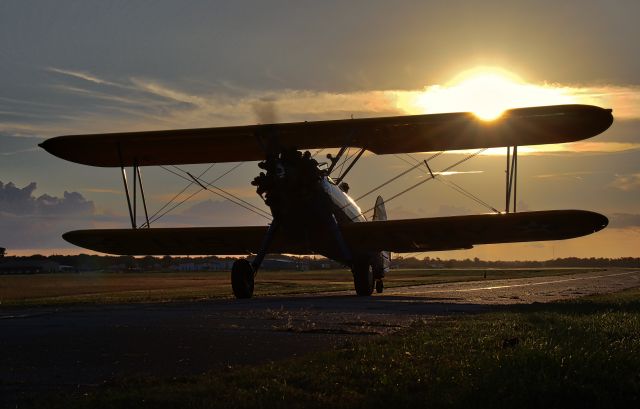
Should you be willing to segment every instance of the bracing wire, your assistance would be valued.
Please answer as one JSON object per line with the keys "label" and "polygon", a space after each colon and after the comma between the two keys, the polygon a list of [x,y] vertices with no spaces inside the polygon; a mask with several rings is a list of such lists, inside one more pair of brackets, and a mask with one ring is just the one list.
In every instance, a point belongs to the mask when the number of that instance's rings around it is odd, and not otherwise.
{"label": "bracing wire", "polygon": [[[211,191],[210,187],[226,195],[231,197],[236,200],[257,211],[262,213],[270,218],[270,214],[261,208],[256,206],[249,202],[232,193],[212,184],[212,183],[204,181],[205,185],[201,184],[201,180],[196,180],[198,184],[205,189],[213,193],[217,193],[218,192]],[[196,178],[188,172],[185,172],[192,178]]]}
{"label": "bracing wire", "polygon": [[202,189],[201,189],[192,193],[188,196],[165,211],[154,218],[150,219],[150,223],[155,222],[187,201],[202,191]]}
{"label": "bracing wire", "polygon": [[450,180],[446,180],[441,178],[436,179],[436,180],[448,186],[462,194],[472,200],[481,205],[486,207],[495,213],[500,213],[500,211],[478,197],[474,195],[470,192],[461,187],[461,186]]}
{"label": "bracing wire", "polygon": [[345,165],[348,161],[350,158],[350,153],[351,147],[348,147],[346,153],[344,156],[345,157],[342,161],[341,163],[336,166],[336,171],[339,166],[340,168],[340,169],[337,173],[337,175],[341,175],[343,171]]}
{"label": "bracing wire", "polygon": [[[272,220],[270,216],[267,212],[229,192],[214,185],[210,182],[204,181],[205,185],[201,185],[204,189],[202,190],[207,190],[232,202],[252,212],[270,220]],[[190,180],[190,178],[166,168],[164,169],[168,171],[173,174],[186,180]],[[189,173],[175,166],[174,167],[187,175],[192,176]],[[217,191],[212,190],[207,188],[211,187],[217,190]]]}
{"label": "bracing wire", "polygon": [[[167,207],[170,205],[180,196],[192,185],[196,182],[190,181],[182,190],[175,195],[166,203],[152,215],[149,218],[149,222],[156,220],[158,220],[154,218]],[[214,162],[206,169],[202,172],[200,174],[198,177],[201,177],[209,171],[215,164]],[[147,222],[144,222],[141,227],[147,226]]]}
{"label": "bracing wire", "polygon": [[190,178],[195,180],[197,184],[201,186],[204,189],[210,191],[209,186],[237,200],[254,209],[267,215],[269,215],[266,211],[239,197],[217,186],[213,185],[213,183],[230,172],[230,170],[213,181],[209,182],[204,181],[198,177],[193,176],[192,174],[176,166],[174,166],[177,170],[187,174]]}
{"label": "bracing wire", "polygon": [[420,163],[404,171],[398,175],[388,180],[355,199],[354,199],[356,202],[371,194],[392,182],[396,180],[410,172],[416,168],[422,165],[422,163]]}
{"label": "bracing wire", "polygon": [[[207,190],[229,201],[263,217],[269,220],[271,219],[270,215],[263,210],[255,206],[220,188],[213,185],[214,183],[235,170],[239,167],[244,164],[244,162],[240,162],[210,182],[205,181],[206,185],[221,191],[221,193],[208,189],[201,189],[191,194],[162,213],[159,212],[170,204],[168,203],[159,211],[154,214],[150,220],[150,222],[154,222],[175,209],[199,193],[203,190]],[[193,177],[193,179],[187,177],[164,166],[159,166],[164,169],[164,170],[190,182],[181,193],[175,196],[172,200],[173,201],[190,186],[195,183],[200,184],[199,181],[202,175],[208,171],[211,167],[196,177],[183,170],[176,166],[172,166],[179,171],[187,174]],[[246,206],[230,198],[236,198],[238,201],[246,203],[249,207]]]}
{"label": "bracing wire", "polygon": [[[500,213],[501,212],[491,205],[472,193],[468,191],[461,186],[450,180],[446,180],[441,178],[437,178],[436,180],[446,185],[465,196],[479,204],[487,208],[496,213]],[[409,154],[404,154],[416,162],[420,164],[422,163],[420,161]],[[398,159],[402,160],[406,163],[411,165],[410,162],[397,155],[395,155]]]}
{"label": "bracing wire", "polygon": [[[385,204],[399,197],[423,184],[433,179],[433,177],[429,177],[431,178],[426,178],[412,185],[398,193],[394,195],[389,198],[385,199]],[[476,152],[471,154],[449,166],[440,171],[440,173],[448,171],[451,169],[476,156],[488,149],[489,148],[482,148]],[[375,206],[362,213],[363,215],[372,212],[375,208]]]}
{"label": "bracing wire", "polygon": [[[260,208],[223,189],[218,187],[213,184],[242,165],[245,162],[241,162],[210,182],[202,181],[201,177],[213,167],[213,164],[196,177],[175,165],[172,166],[177,172],[162,166],[159,167],[189,182],[189,184],[184,188],[149,218],[150,222],[154,222],[175,209],[203,190],[207,190],[241,207],[269,220],[271,220],[271,215],[267,212]],[[405,154],[414,161],[415,165],[396,176],[386,181],[355,199],[357,201],[364,198],[433,159],[444,153],[443,150],[429,157],[424,163],[418,160],[409,154]],[[451,181],[445,181],[438,178],[439,181],[480,204],[485,206],[497,213],[500,213],[496,209],[464,189],[460,186]],[[191,194],[184,199],[162,212],[181,195],[194,183],[199,184],[202,189]],[[389,202],[414,189],[426,182],[434,178],[433,176],[420,181],[385,200],[385,202]],[[437,173],[445,172],[478,155],[487,149],[484,148],[460,160]],[[348,150],[345,158],[340,165],[341,171],[350,158],[350,153]],[[365,214],[374,210],[376,206],[362,213]],[[399,156],[393,155],[407,163],[412,164]],[[320,149],[312,156],[315,156],[324,150]],[[178,172],[184,173],[190,177],[182,175]],[[210,187],[216,190],[209,189]]]}
{"label": "bracing wire", "polygon": [[[418,162],[415,166],[402,172],[398,175],[386,181],[362,195],[355,199],[356,202],[371,194],[403,176],[415,169],[423,165],[423,162]],[[428,162],[442,154],[444,150],[433,155],[426,160]],[[402,160],[398,155],[393,155],[395,156]]]}

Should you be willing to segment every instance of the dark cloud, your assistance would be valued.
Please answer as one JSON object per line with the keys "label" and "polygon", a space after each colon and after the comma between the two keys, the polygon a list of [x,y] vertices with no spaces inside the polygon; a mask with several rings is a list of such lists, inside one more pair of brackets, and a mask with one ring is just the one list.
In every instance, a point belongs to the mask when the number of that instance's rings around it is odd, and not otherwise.
{"label": "dark cloud", "polygon": [[[143,2],[127,2],[125,7],[117,2],[68,1],[46,2],[4,2],[0,11],[0,52],[11,67],[3,76],[11,91],[21,88],[37,93],[27,80],[38,75],[28,68],[39,65],[93,71],[99,70],[101,75],[117,77],[151,75],[160,79],[191,78],[191,88],[198,88],[204,82],[226,81],[251,87],[271,89],[277,87],[344,91],[367,88],[413,88],[424,85],[425,79],[448,80],[450,72],[474,64],[508,64],[527,72],[537,80],[578,83],[593,81],[633,84],[638,82],[639,62],[635,40],[640,34],[636,18],[640,11],[637,1],[622,1],[618,4],[594,0],[574,0],[562,2],[531,0],[508,2],[493,0],[479,2],[457,1],[442,2],[412,1],[293,2],[288,1],[196,2],[155,1],[152,8]],[[331,21],[331,30],[326,29],[326,21]]]}
{"label": "dark cloud", "polygon": [[608,215],[610,228],[636,228],[640,227],[640,214],[615,213]]}
{"label": "dark cloud", "polygon": [[93,220],[97,217],[93,201],[86,200],[79,192],[64,192],[63,197],[58,197],[45,194],[34,196],[37,185],[33,182],[21,188],[10,182],[5,184],[0,181],[0,245],[11,249],[20,248],[55,248],[72,247],[61,238],[63,233],[70,230],[93,227]]}
{"label": "dark cloud", "polygon": [[10,182],[5,185],[0,181],[0,212],[8,213],[19,216],[24,215],[35,215],[50,216],[71,214],[76,215],[89,215],[95,212],[94,202],[86,200],[79,192],[69,192],[65,191],[62,198],[44,194],[36,197],[33,194],[37,186],[35,181],[22,188],[16,187],[14,183]]}
{"label": "dark cloud", "polygon": [[[126,217],[106,214],[97,212],[93,201],[88,200],[79,192],[65,192],[61,198],[47,194],[35,195],[37,184],[33,182],[21,188],[10,182],[5,184],[0,181],[0,245],[9,249],[24,248],[73,248],[61,238],[62,234],[71,230],[97,228],[127,228]],[[196,203],[179,213],[175,212],[160,219],[158,223],[152,223],[152,226],[225,226],[248,225],[265,225],[268,220],[228,201],[205,200]]]}

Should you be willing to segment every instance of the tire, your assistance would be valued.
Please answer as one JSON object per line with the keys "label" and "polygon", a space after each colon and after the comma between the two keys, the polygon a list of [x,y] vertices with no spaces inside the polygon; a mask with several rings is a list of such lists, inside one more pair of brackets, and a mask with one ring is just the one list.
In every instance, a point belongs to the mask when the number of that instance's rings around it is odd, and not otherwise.
{"label": "tire", "polygon": [[352,268],[352,271],[354,279],[354,285],[357,296],[370,296],[373,292],[374,286],[374,282],[373,273],[370,264],[361,262],[356,262]]}
{"label": "tire", "polygon": [[252,297],[254,289],[254,271],[250,262],[245,259],[239,259],[234,262],[232,266],[231,277],[231,281],[233,293],[237,299],[247,299]]}
{"label": "tire", "polygon": [[372,259],[372,268],[374,275],[374,279],[378,280],[379,279],[384,279],[385,275],[388,270],[389,262],[389,251],[380,251],[375,254]]}
{"label": "tire", "polygon": [[382,279],[377,279],[375,285],[376,293],[382,293],[384,288],[384,284]]}

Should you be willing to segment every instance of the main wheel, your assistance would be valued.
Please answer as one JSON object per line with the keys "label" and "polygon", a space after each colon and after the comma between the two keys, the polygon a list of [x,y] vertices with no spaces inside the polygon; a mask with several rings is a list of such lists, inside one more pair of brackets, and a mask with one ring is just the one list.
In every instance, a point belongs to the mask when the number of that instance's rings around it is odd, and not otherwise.
{"label": "main wheel", "polygon": [[236,298],[241,299],[251,298],[254,290],[254,270],[250,262],[245,259],[238,259],[232,264],[231,277],[232,289]]}
{"label": "main wheel", "polygon": [[367,262],[355,262],[352,268],[352,271],[354,279],[354,285],[357,296],[370,296],[373,292],[374,286],[374,282],[373,273],[370,264]]}

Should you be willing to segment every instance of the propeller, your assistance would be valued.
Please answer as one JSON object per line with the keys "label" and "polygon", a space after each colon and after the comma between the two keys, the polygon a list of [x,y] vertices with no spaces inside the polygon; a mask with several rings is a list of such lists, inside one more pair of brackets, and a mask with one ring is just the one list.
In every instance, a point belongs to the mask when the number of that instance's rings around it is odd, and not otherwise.
{"label": "propeller", "polygon": [[253,103],[252,106],[253,112],[257,123],[262,124],[273,124],[278,122],[278,117],[276,99],[274,98],[261,98]]}
{"label": "propeller", "polygon": [[257,123],[261,125],[256,134],[261,144],[267,158],[275,158],[282,151],[282,147],[279,143],[275,124],[277,123],[278,119],[276,99],[272,97],[264,97],[253,102],[252,105],[253,112]]}

